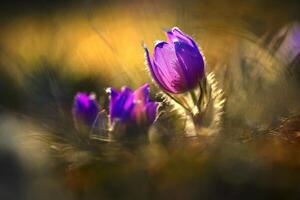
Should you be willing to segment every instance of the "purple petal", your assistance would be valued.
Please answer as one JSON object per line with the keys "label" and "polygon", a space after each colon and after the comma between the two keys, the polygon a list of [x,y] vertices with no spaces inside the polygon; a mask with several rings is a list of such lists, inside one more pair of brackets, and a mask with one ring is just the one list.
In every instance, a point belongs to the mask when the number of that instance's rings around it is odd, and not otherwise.
{"label": "purple petal", "polygon": [[151,60],[150,57],[149,52],[147,48],[144,48],[145,50],[146,57],[148,65],[149,68],[152,76],[157,84],[159,84],[160,87],[167,91],[172,93],[172,91],[168,89],[168,86],[167,88],[159,75],[157,71],[157,67],[153,67],[155,66]]}
{"label": "purple petal", "polygon": [[162,85],[163,85],[165,89],[166,87],[168,92],[175,93],[181,93],[186,87],[186,76],[185,72],[180,65],[177,58],[174,45],[173,44],[169,44],[165,42],[161,42],[155,46],[153,58],[153,70],[161,84]]}
{"label": "purple petal", "polygon": [[173,30],[168,32],[167,33],[167,34],[169,41],[173,43],[174,42],[182,42],[187,44],[198,49],[197,45],[196,44],[192,38],[182,32],[179,28],[175,27],[171,29]]}
{"label": "purple petal", "polygon": [[126,87],[124,87],[118,95],[118,96],[115,97],[115,99],[110,101],[110,120],[112,121],[117,118],[118,119],[122,120],[120,121],[125,121],[129,120],[131,111],[133,109],[134,103],[133,105],[134,96],[132,90]]}
{"label": "purple petal", "polygon": [[137,102],[135,101],[140,101],[144,103],[148,102],[149,100],[149,84],[145,84],[143,85],[136,90],[135,89],[134,96],[134,101]]}
{"label": "purple petal", "polygon": [[146,109],[145,105],[149,100],[149,84],[144,84],[136,90],[135,89],[134,96],[134,108],[131,113],[131,121],[141,124],[146,120],[145,115],[145,109]]}
{"label": "purple petal", "polygon": [[113,88],[109,88],[110,99],[111,101],[115,101],[119,94],[119,92]]}
{"label": "purple petal", "polygon": [[147,83],[136,90],[134,93],[140,95],[136,95],[136,98],[134,104],[134,108],[132,111],[131,115],[131,119],[132,121],[137,123],[138,124],[152,124],[156,116],[156,103],[152,102],[149,102],[149,86]]}
{"label": "purple petal", "polygon": [[186,78],[187,84],[187,88],[191,89],[197,85],[198,80],[202,78],[204,74],[204,62],[203,58],[198,52],[198,50],[190,46],[185,43],[177,42],[175,42],[175,48],[178,61],[182,67],[182,69],[184,72]]}
{"label": "purple petal", "polygon": [[110,95],[109,110],[110,113],[114,113],[112,111],[113,105],[114,107],[115,102],[119,95],[119,92],[113,88],[110,88],[107,90]]}

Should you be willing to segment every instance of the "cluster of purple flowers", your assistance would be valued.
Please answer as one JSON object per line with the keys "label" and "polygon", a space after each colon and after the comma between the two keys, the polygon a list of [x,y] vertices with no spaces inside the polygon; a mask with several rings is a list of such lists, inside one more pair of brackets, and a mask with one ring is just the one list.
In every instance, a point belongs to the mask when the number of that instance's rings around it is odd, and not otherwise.
{"label": "cluster of purple flowers", "polygon": [[[185,93],[195,88],[205,76],[204,65],[204,60],[202,55],[193,39],[175,27],[170,31],[167,32],[168,42],[160,42],[155,45],[153,56],[151,59],[148,49],[145,48],[147,62],[152,76],[157,85],[167,94],[174,95]],[[134,91],[127,87],[123,87],[120,92],[113,88],[109,88],[110,101],[109,106],[109,118],[110,124],[114,124],[116,122],[133,125],[138,127],[145,126],[149,126],[154,123],[157,115],[158,106],[157,102],[150,101],[149,96],[149,85],[145,84]],[[98,114],[100,111],[100,107],[94,95],[89,95],[85,93],[78,93],[75,98],[73,109],[73,115],[76,123],[80,122],[88,126],[98,126],[99,122]]]}

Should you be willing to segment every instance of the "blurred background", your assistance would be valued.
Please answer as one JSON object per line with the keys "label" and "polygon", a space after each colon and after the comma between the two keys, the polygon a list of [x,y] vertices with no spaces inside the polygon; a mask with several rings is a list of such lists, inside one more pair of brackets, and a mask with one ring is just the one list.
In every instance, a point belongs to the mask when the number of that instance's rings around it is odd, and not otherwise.
{"label": "blurred background", "polygon": [[[2,0],[0,6],[0,199],[150,199],[169,198],[165,193],[173,193],[170,198],[181,199],[207,198],[218,199],[235,199],[243,197],[262,198],[300,199],[299,176],[300,165],[298,145],[300,127],[298,118],[293,119],[288,128],[277,129],[284,126],[282,120],[299,114],[299,88],[300,74],[299,63],[300,41],[300,2],[296,0],[233,0],[229,1],[217,0],[70,0]],[[130,169],[124,169],[119,173],[107,171],[109,167],[100,170],[111,175],[103,175],[97,186],[99,193],[86,188],[87,179],[92,177],[91,171],[87,177],[78,172],[65,175],[65,171],[60,169],[45,144],[31,137],[32,133],[58,133],[65,137],[70,134],[69,127],[72,123],[71,110],[73,98],[77,91],[95,92],[106,106],[105,88],[112,86],[118,88],[125,85],[135,88],[146,82],[152,83],[146,68],[142,43],[146,44],[152,53],[155,40],[166,40],[163,30],[169,29],[176,26],[194,38],[205,55],[207,72],[215,72],[220,87],[225,91],[227,102],[222,135],[228,138],[233,138],[234,142],[229,144],[221,142],[213,143],[213,149],[204,155],[191,147],[186,147],[187,154],[157,149],[149,156],[157,155],[153,162],[159,163],[169,157],[170,163],[158,169],[164,176],[162,181],[157,173],[154,179],[149,178],[156,169],[145,175],[140,170],[147,165],[135,165],[131,159]],[[285,144],[282,140],[262,141],[260,136],[274,129],[278,132],[284,132]],[[166,167],[188,163],[187,174],[180,174],[180,170],[171,167],[171,174],[166,173]],[[136,196],[134,184],[142,184],[142,188]],[[159,89],[152,85],[151,89],[153,94]],[[80,177],[75,180],[69,181],[68,176]],[[223,160],[215,160],[222,152]],[[253,180],[254,176],[264,176],[259,180]],[[120,181],[119,185],[106,177]],[[189,173],[195,170],[195,178]],[[205,170],[200,173],[198,166]],[[279,173],[279,179],[273,178]],[[249,144],[243,141],[254,141]],[[158,187],[153,187],[159,181]],[[229,151],[222,151],[224,147]]]}

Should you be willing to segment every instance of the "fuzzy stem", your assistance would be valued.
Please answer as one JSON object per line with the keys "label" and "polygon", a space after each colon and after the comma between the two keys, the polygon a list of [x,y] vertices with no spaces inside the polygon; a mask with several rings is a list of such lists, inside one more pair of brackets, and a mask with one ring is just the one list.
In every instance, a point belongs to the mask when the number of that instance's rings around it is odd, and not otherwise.
{"label": "fuzzy stem", "polygon": [[175,98],[173,96],[166,92],[165,94],[173,100],[178,104],[184,108],[187,112],[191,114],[191,111],[185,106],[181,103]]}
{"label": "fuzzy stem", "polygon": [[199,98],[197,104],[197,105],[199,109],[199,113],[203,112],[202,111],[201,107],[202,108],[203,101],[204,93],[202,86],[202,84],[203,83],[199,82],[200,93]]}
{"label": "fuzzy stem", "polygon": [[198,112],[196,113],[200,113],[201,109],[201,107],[198,102],[198,100],[194,91],[191,91],[190,94],[192,98],[194,106],[196,105]]}
{"label": "fuzzy stem", "polygon": [[202,109],[205,105],[207,103],[205,102],[207,99],[207,94],[206,77],[205,77],[199,82],[200,92],[201,92],[198,100],[198,103]]}

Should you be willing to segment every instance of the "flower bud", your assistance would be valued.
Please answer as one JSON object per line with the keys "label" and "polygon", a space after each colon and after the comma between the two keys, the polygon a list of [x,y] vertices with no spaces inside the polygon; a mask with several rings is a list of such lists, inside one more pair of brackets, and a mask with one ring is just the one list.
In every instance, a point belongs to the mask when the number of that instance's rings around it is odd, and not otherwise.
{"label": "flower bud", "polygon": [[147,48],[145,48],[146,56],[148,64],[151,74],[153,78],[160,87],[167,92],[175,94],[183,93],[195,88],[204,75],[204,61],[203,57],[198,48],[195,42],[190,37],[186,35],[177,28],[173,28],[172,31],[167,32],[168,42],[160,42],[155,45],[154,51],[152,59],[150,57],[149,52]]}

